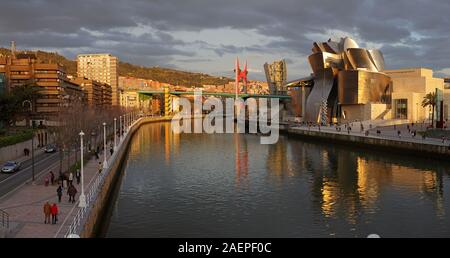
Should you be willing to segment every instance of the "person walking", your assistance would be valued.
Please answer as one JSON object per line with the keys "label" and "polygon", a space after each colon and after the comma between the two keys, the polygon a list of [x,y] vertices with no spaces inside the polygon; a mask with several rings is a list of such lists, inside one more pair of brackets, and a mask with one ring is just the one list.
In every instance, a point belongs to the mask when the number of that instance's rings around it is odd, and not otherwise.
{"label": "person walking", "polygon": [[54,173],[52,171],[48,172],[50,173],[50,179],[51,185],[54,185],[55,177]]}
{"label": "person walking", "polygon": [[76,176],[75,174],[77,181],[78,186],[80,183],[81,176],[80,169],[77,169],[76,172]]}
{"label": "person walking", "polygon": [[98,169],[98,170],[99,175],[102,171],[103,167],[102,162],[99,162]]}
{"label": "person walking", "polygon": [[71,186],[73,182],[73,172],[70,172],[69,175],[68,183],[69,181],[69,186]]}
{"label": "person walking", "polygon": [[74,203],[75,201],[75,196],[77,192],[76,188],[72,185],[70,185],[67,192],[69,196],[69,202],[70,202]]}
{"label": "person walking", "polygon": [[58,181],[61,186],[63,186],[64,178],[64,177],[61,173],[58,178]]}
{"label": "person walking", "polygon": [[43,210],[45,217],[44,224],[50,224],[51,207],[51,206],[48,201],[44,204]]}
{"label": "person walking", "polygon": [[63,192],[63,189],[61,185],[59,185],[56,191],[57,193],[59,204],[61,201],[62,196]]}
{"label": "person walking", "polygon": [[[111,147],[110,150],[110,155],[112,156],[114,151],[113,147]],[[320,131],[320,128],[319,129]]]}
{"label": "person walking", "polygon": [[52,224],[56,224],[57,220],[58,220],[57,218],[58,212],[58,208],[56,204],[57,203],[53,203],[53,206],[52,204],[51,208]]}

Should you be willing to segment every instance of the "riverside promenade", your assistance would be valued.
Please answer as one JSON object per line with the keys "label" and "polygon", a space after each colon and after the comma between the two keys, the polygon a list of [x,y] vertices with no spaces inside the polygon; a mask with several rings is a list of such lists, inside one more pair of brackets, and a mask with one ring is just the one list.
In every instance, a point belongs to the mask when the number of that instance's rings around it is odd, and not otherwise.
{"label": "riverside promenade", "polygon": [[361,129],[359,121],[352,124],[350,124],[351,130],[349,130],[342,125],[339,131],[336,126],[310,126],[290,123],[288,130],[289,134],[295,135],[311,139],[322,139],[328,141],[338,141],[342,143],[364,146],[369,146],[401,150],[408,152],[432,156],[439,155],[442,157],[450,157],[450,139],[439,139],[427,137],[423,137],[418,134],[415,135],[411,132],[427,130],[423,124],[415,124],[414,126],[406,124],[368,128],[368,125]]}
{"label": "riverside promenade", "polygon": [[[63,192],[61,203],[58,203],[57,192],[58,184],[45,186],[45,176],[47,176],[49,171],[56,171],[58,166],[48,168],[44,171],[38,171],[38,176],[35,181],[35,185],[28,182],[19,188],[7,194],[0,199],[0,209],[9,214],[9,228],[6,234],[7,238],[62,238],[66,237],[75,230],[79,228],[82,221],[81,215],[88,215],[89,207],[83,209],[78,207],[79,203],[78,199],[81,192],[81,184],[78,185],[74,178],[74,185],[77,189],[76,202],[70,204],[66,188]],[[99,162],[103,162],[103,152],[97,161],[94,156],[89,160],[85,160],[84,171],[85,193],[88,205],[94,202],[101,187],[103,178],[110,172],[110,167],[103,169],[102,173],[98,173]],[[152,118],[141,118],[133,122],[122,137],[122,142],[118,136],[117,145],[112,157],[107,149],[106,154],[108,164],[112,164],[116,160],[122,157],[116,156],[119,151],[126,148],[130,135],[130,130],[140,122],[156,122],[164,119],[160,117],[154,117]],[[47,200],[51,204],[56,203],[59,209],[58,222],[53,225],[44,223],[44,219],[43,206]],[[109,141],[106,146],[109,147],[111,143]]]}

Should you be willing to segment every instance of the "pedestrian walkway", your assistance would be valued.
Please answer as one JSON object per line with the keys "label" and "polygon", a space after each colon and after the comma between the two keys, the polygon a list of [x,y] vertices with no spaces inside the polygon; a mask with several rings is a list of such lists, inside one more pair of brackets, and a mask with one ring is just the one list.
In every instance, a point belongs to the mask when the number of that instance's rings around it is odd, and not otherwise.
{"label": "pedestrian walkway", "polygon": [[[424,139],[419,135],[413,136],[407,128],[407,124],[401,125],[391,126],[371,128],[371,129],[366,127],[362,131],[359,122],[355,122],[350,124],[351,130],[347,130],[344,125],[340,125],[341,131],[337,131],[336,126],[309,126],[297,124],[292,124],[289,126],[293,129],[299,129],[307,131],[318,131],[327,133],[347,135],[353,135],[357,136],[391,140],[424,144],[436,145],[441,146],[450,146],[450,140],[445,140],[443,143],[442,139],[430,138],[428,137]],[[426,125],[418,124],[414,126],[410,126],[410,130],[414,130],[421,131],[426,129]],[[377,130],[380,131],[380,135],[376,133]],[[400,131],[400,136],[398,135],[398,131]],[[366,136],[366,131],[369,133]]]}
{"label": "pedestrian walkway", "polygon": [[[67,194],[67,188],[64,189],[63,196],[61,203],[58,203],[57,190],[58,184],[45,186],[45,178],[48,173],[43,173],[40,177],[36,179],[36,184],[26,184],[12,195],[0,200],[0,208],[9,214],[10,224],[10,232],[6,237],[17,238],[43,238],[60,237],[64,235],[73,219],[78,206],[78,200],[74,203],[69,203],[69,197]],[[103,162],[103,156],[101,154],[99,161],[93,157],[85,164],[84,169],[85,189],[89,189],[90,185],[98,175],[98,162]],[[48,224],[44,224],[44,219],[43,206],[47,200],[52,204],[57,203],[59,210],[58,221],[56,225]],[[76,201],[81,193],[81,185],[76,184],[76,180],[74,180],[74,185],[77,190]],[[48,169],[54,171],[58,168],[59,164],[55,164],[55,166]],[[111,156],[107,150],[107,160]]]}

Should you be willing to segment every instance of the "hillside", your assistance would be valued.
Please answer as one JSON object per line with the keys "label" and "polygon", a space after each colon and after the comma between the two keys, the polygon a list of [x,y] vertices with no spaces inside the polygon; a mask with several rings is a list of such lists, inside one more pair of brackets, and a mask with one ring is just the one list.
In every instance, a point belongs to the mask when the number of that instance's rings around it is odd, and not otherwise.
{"label": "hillside", "polygon": [[[145,67],[123,62],[119,62],[119,76],[127,76],[148,79],[168,83],[175,85],[197,86],[206,85],[222,85],[231,81],[231,79],[222,77],[223,78],[216,77],[201,73],[186,72],[167,68],[155,67]],[[59,54],[42,51],[28,51],[36,53],[38,59],[46,62],[59,63],[64,65],[67,74],[76,75],[76,61],[70,60]],[[0,48],[0,54],[5,55],[11,55],[11,50],[4,48]]]}

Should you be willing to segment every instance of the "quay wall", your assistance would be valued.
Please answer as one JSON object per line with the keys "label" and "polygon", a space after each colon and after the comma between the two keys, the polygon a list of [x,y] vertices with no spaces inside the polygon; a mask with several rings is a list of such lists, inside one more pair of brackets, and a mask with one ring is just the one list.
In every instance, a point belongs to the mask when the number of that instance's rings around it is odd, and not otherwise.
{"label": "quay wall", "polygon": [[449,146],[437,145],[433,144],[413,142],[391,139],[367,136],[350,135],[327,132],[312,131],[304,129],[294,128],[289,128],[286,133],[291,137],[298,137],[307,140],[322,141],[328,143],[332,142],[335,143],[354,146],[364,148],[381,150],[384,151],[415,155],[425,157],[448,159],[450,156],[450,151]]}
{"label": "quay wall", "polygon": [[80,234],[81,238],[95,237],[101,224],[105,212],[109,203],[109,199],[120,176],[121,168],[123,162],[126,157],[128,147],[134,134],[143,124],[167,121],[171,121],[171,118],[164,117],[156,118],[146,117],[141,119],[130,128],[130,133],[127,134],[120,149],[118,149],[114,160],[110,158],[108,166],[110,170],[97,196],[96,200],[92,203],[90,211],[85,221]]}

